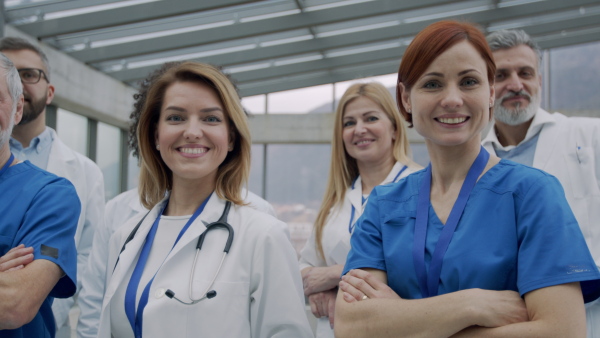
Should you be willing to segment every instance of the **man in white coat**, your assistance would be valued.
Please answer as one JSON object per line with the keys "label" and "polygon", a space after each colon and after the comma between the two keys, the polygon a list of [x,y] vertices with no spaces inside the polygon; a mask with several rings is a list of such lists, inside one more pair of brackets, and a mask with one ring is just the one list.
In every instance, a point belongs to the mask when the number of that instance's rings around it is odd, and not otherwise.
{"label": "man in white coat", "polygon": [[[88,158],[72,150],[61,141],[54,130],[46,126],[46,106],[52,102],[55,88],[50,82],[48,61],[44,53],[37,47],[23,39],[8,37],[0,40],[0,49],[15,65],[22,80],[25,99],[23,117],[20,123],[14,127],[10,144],[11,150],[19,160],[28,160],[36,166],[69,180],[75,187],[81,203],[81,210],[75,236],[77,252],[77,276],[79,289],[81,276],[85,275],[87,258],[91,249],[95,226],[102,221],[104,213],[104,187],[103,176],[98,166]],[[74,303],[73,298],[55,300],[52,307],[57,329],[57,337],[70,337],[69,312]]]}
{"label": "man in white coat", "polygon": [[[567,117],[559,113],[551,114],[540,108],[541,96],[541,76],[539,69],[541,62],[541,50],[523,30],[502,30],[490,34],[487,39],[492,51],[497,68],[495,80],[495,89],[496,97],[494,109],[495,123],[482,143],[488,151],[492,151],[500,157],[541,169],[557,177],[563,186],[569,204],[574,213],[596,263],[600,265],[600,183],[600,119],[594,118]],[[600,305],[596,302],[586,305],[588,337],[600,337]]]}

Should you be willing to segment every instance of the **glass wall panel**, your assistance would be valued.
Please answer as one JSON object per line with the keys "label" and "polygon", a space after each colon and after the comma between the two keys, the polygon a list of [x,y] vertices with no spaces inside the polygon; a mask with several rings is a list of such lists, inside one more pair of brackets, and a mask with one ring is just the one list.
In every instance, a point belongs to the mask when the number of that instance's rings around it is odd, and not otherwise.
{"label": "glass wall panel", "polygon": [[128,158],[128,162],[127,183],[127,190],[132,189],[138,186],[139,176],[139,172],[138,159],[132,155],[130,151]]}
{"label": "glass wall panel", "polygon": [[305,144],[289,145],[272,144],[267,146],[267,171],[266,198],[274,207],[279,218],[288,224],[293,245],[298,252],[302,249],[309,235],[317,215],[326,186],[330,161],[331,145],[315,144],[309,145]]}
{"label": "glass wall panel", "polygon": [[272,114],[293,113],[326,113],[332,111],[333,85],[331,84],[310,87],[280,92],[272,93],[267,96],[268,102],[268,113]]}
{"label": "glass wall panel", "polygon": [[575,115],[590,116],[600,117],[600,97],[597,92],[597,88],[600,87],[600,42],[554,49],[550,50],[550,109],[562,111],[567,110]]}
{"label": "glass wall panel", "polygon": [[337,107],[339,100],[350,86],[356,83],[379,82],[386,86],[394,98],[396,97],[396,91],[397,73],[385,75],[358,79],[335,83],[335,107]]}
{"label": "glass wall panel", "polygon": [[242,106],[246,109],[247,113],[252,114],[265,114],[266,110],[266,95],[258,95],[252,96],[242,98]]}
{"label": "glass wall panel", "polygon": [[105,197],[108,200],[120,193],[120,163],[121,141],[121,132],[119,128],[103,123],[99,122],[97,129],[97,145],[96,149],[97,155],[96,162],[102,171],[104,176],[105,186]]}
{"label": "glass wall panel", "polygon": [[264,158],[264,144],[253,144],[251,150],[251,168],[249,180],[248,185],[248,189],[255,194],[260,196],[264,196],[263,185]]}
{"label": "glass wall panel", "polygon": [[59,108],[57,110],[57,126],[56,131],[62,141],[73,150],[87,156],[88,154],[87,147],[88,149],[88,121],[87,117]]}

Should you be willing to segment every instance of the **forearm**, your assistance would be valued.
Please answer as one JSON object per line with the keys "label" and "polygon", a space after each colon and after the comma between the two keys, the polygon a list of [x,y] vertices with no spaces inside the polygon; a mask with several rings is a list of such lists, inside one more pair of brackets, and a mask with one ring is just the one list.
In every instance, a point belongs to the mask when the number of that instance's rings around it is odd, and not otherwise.
{"label": "forearm", "polygon": [[466,290],[431,298],[414,300],[396,299],[369,299],[362,301],[348,303],[343,297],[343,291],[338,293],[335,316],[335,331],[336,337],[382,337],[448,337],[468,327],[477,324],[469,300],[471,290]]}
{"label": "forearm", "polygon": [[5,329],[13,329],[21,327],[32,320],[37,313],[41,305],[61,276],[63,271],[55,264],[47,260],[40,259],[29,264],[24,268],[16,271],[4,272],[0,273],[0,330]]}
{"label": "forearm", "polygon": [[584,306],[579,283],[568,283],[535,290],[524,295],[530,321],[511,324],[493,328],[477,327],[472,327],[458,333],[454,338],[485,337],[568,337],[586,337],[585,307]]}
{"label": "forearm", "polygon": [[303,281],[304,292],[305,296],[329,290],[336,288],[340,280],[340,277],[344,266],[339,264],[338,265],[319,267],[310,267],[302,269],[301,273]]}

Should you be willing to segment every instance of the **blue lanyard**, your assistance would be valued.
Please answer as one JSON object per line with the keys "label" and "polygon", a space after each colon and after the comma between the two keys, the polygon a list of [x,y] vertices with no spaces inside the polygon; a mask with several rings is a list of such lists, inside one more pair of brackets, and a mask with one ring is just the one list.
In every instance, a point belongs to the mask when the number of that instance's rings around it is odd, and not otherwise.
{"label": "blue lanyard", "polygon": [[[143,313],[148,301],[150,287],[160,267],[155,273],[142,292],[136,314],[135,304],[137,292],[142,275],[149,256],[150,250],[155,237],[160,219],[168,203],[168,200],[154,222],[147,236],[136,265],[128,284],[125,297],[125,311],[136,338],[142,338],[143,317]],[[197,209],[181,230],[171,250],[172,250],[189,227],[202,212],[210,198],[211,194]]]}
{"label": "blue lanyard", "polygon": [[479,154],[470,168],[461,188],[459,195],[453,207],[434,250],[430,264],[429,273],[426,271],[424,259],[430,200],[431,176],[431,163],[426,169],[419,193],[415,226],[415,230],[413,246],[413,261],[420,286],[421,291],[423,298],[432,297],[438,294],[441,270],[443,259],[465,207],[470,194],[477,182],[477,180],[483,171],[489,159],[489,153],[481,146]]}
{"label": "blue lanyard", "polygon": [[8,169],[12,163],[14,159],[14,155],[11,153],[9,158],[8,161],[4,164],[0,170],[0,176],[2,176]]}
{"label": "blue lanyard", "polygon": [[[351,215],[348,227],[349,233],[352,234],[355,225],[354,223],[354,219],[356,210],[354,206],[355,205],[351,205]],[[407,166],[403,166],[403,167],[397,174],[394,178],[392,182],[392,183],[396,183],[396,182],[400,176],[407,168]],[[369,197],[365,198],[363,196],[362,201],[362,205],[363,209],[365,204]],[[356,178],[352,184],[351,189],[353,190],[355,186],[355,183],[357,179]]]}

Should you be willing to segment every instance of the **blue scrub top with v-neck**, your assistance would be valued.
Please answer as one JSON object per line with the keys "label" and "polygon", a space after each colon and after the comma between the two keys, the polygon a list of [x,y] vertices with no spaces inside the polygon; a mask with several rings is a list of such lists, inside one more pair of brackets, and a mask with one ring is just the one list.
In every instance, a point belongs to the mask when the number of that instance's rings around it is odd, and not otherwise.
{"label": "blue scrub top with v-neck", "polygon": [[[556,178],[542,171],[506,160],[502,160],[481,177],[472,191],[444,258],[441,271],[438,295],[471,288],[480,288],[490,290],[512,290],[523,294],[540,288],[572,282],[580,282],[586,303],[600,297],[600,274],[590,254],[574,215],[568,205],[562,187]],[[403,298],[410,299],[423,298],[415,270],[412,252],[419,187],[424,175],[423,170],[405,178],[396,184],[376,187],[372,193],[363,215],[358,221],[351,240],[351,248],[343,274],[354,268],[372,268],[385,271],[391,288]],[[425,247],[425,264],[428,271],[434,249],[444,226],[436,215],[433,207],[429,204],[429,217]]]}
{"label": "blue scrub top with v-neck", "polygon": [[4,255],[12,248],[21,244],[34,249],[34,260],[43,259],[51,261],[61,268],[65,275],[59,280],[43,303],[32,321],[18,329],[0,331],[0,337],[20,338],[29,337],[54,337],[56,329],[51,307],[54,298],[68,298],[76,292],[76,272],[77,258],[74,238],[81,208],[74,186],[67,180],[35,167],[28,161],[10,167],[0,177],[0,247],[0,256]]}

